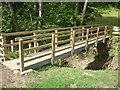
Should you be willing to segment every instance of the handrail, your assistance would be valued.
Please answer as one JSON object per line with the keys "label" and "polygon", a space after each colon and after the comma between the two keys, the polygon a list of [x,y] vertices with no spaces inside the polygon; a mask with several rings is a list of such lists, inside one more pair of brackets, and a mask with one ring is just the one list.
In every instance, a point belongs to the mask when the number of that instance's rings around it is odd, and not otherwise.
{"label": "handrail", "polygon": [[49,29],[41,30],[29,31],[19,32],[9,33],[3,34],[1,35],[8,36],[13,36],[22,35],[36,33],[45,32],[49,31],[62,30],[74,28],[86,27],[93,26],[101,26],[99,25],[84,25],[82,26],[76,26],[72,27],[60,28]]}

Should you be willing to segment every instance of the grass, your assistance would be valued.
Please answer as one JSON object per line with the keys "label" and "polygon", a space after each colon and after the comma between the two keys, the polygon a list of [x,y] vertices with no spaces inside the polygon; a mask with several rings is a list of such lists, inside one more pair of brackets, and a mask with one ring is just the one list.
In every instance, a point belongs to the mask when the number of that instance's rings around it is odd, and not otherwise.
{"label": "grass", "polygon": [[112,7],[106,10],[103,11],[107,13],[102,14],[102,17],[96,17],[94,21],[88,21],[87,24],[95,24],[108,25],[119,26],[118,19],[120,20],[120,18],[118,16],[118,12],[119,10],[115,8],[112,8]]}
{"label": "grass", "polygon": [[90,70],[82,70],[75,68],[62,67],[54,66],[46,66],[42,68],[37,71],[32,72],[27,75],[29,75],[37,78],[33,81],[29,83],[27,83],[27,87],[30,88],[95,88],[112,87],[118,87],[118,71],[101,70],[96,71]]}

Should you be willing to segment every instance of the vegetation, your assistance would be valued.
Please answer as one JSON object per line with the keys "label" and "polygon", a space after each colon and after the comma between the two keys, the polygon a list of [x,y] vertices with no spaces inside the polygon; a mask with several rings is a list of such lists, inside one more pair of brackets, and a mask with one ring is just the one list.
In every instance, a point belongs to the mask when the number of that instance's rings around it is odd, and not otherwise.
{"label": "vegetation", "polygon": [[75,68],[73,68],[75,69],[66,67],[50,66],[45,66],[47,67],[40,68],[36,71],[29,73],[28,75],[35,77],[34,81],[28,83],[27,86],[29,88],[105,88],[105,87],[109,88],[114,87],[118,87],[118,71],[113,71],[101,70],[97,71],[89,70],[82,70]]}
{"label": "vegetation", "polygon": [[[21,3],[13,2],[7,2],[9,3],[4,2],[2,3],[2,7],[0,10],[2,9],[2,31],[3,33],[12,32],[24,31],[37,30],[49,28],[55,28],[72,26],[76,25],[80,25],[80,19],[82,14],[84,3],[82,2],[43,2],[19,2]],[[105,17],[102,20],[101,17],[105,15],[105,14],[110,7],[119,8],[118,3],[106,3],[100,2],[102,3],[93,2],[89,2],[87,5],[87,6],[86,10],[83,24],[103,24],[110,25],[110,24],[114,25],[118,25],[116,21],[118,19],[117,16],[113,17],[112,23],[109,23],[109,21],[111,17]],[[118,15],[116,12],[112,12],[113,14],[117,14]],[[112,9],[111,11],[113,11]],[[110,15],[111,16],[111,12]],[[114,23],[113,21],[114,19]],[[20,6],[22,7],[19,7]]]}

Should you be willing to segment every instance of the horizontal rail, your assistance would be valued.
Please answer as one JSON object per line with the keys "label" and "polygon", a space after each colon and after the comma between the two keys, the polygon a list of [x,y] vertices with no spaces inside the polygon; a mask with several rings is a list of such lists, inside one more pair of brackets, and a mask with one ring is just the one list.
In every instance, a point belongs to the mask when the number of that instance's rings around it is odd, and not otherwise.
{"label": "horizontal rail", "polygon": [[56,35],[59,34],[63,34],[73,32],[71,31],[63,31],[55,33]]}
{"label": "horizontal rail", "polygon": [[41,37],[47,36],[51,36],[53,34],[50,33],[48,34],[43,34],[34,36],[30,36],[22,37],[15,38],[15,41],[18,41],[19,39],[23,39],[23,40],[36,38]]}
{"label": "horizontal rail", "polygon": [[99,25],[83,25],[85,26],[80,26],[70,27],[62,28],[48,29],[43,30],[29,31],[21,32],[9,33],[3,34],[1,35],[8,36],[13,36],[22,35],[36,33],[45,32],[49,31],[62,30],[74,28],[86,27],[95,26],[101,26]]}
{"label": "horizontal rail", "polygon": [[5,57],[13,56],[19,54],[19,51],[15,51],[17,52],[13,52],[9,54],[5,54]]}
{"label": "horizontal rail", "polygon": [[69,36],[73,34],[64,34],[66,35],[55,36],[59,38],[62,37]]}
{"label": "horizontal rail", "polygon": [[0,51],[3,51],[3,48],[0,47]]}
{"label": "horizontal rail", "polygon": [[32,51],[33,50],[37,50],[43,48],[45,48],[51,46],[51,43],[43,45],[40,46],[34,47],[33,47],[29,49],[24,49],[24,52]]}
{"label": "horizontal rail", "polygon": [[0,39],[2,39],[2,36],[0,36]]}
{"label": "horizontal rail", "polygon": [[85,36],[78,36],[80,37],[75,37],[75,40],[81,39],[87,37]]}
{"label": "horizontal rail", "polygon": [[71,46],[69,46],[64,48],[56,50],[55,51],[55,52],[59,52],[64,50],[67,49],[71,48]]}
{"label": "horizontal rail", "polygon": [[24,63],[26,63],[35,59],[37,59],[51,54],[51,51],[50,53],[44,54],[30,59],[25,60]]}
{"label": "horizontal rail", "polygon": [[20,44],[18,43],[15,43],[11,44],[4,44],[4,47],[15,46]]}
{"label": "horizontal rail", "polygon": [[67,39],[67,40],[58,41],[57,43],[54,43],[58,45],[59,44],[61,44],[66,43],[71,41],[71,39]]}
{"label": "horizontal rail", "polygon": [[52,39],[52,37],[49,37],[45,38],[33,40],[24,41],[23,43],[25,44],[26,43],[32,43],[33,42],[46,40]]}
{"label": "horizontal rail", "polygon": [[0,56],[4,56],[1,52],[0,55]]}
{"label": "horizontal rail", "polygon": [[75,44],[75,46],[81,45],[82,44],[87,42],[85,41],[83,41],[83,42]]}

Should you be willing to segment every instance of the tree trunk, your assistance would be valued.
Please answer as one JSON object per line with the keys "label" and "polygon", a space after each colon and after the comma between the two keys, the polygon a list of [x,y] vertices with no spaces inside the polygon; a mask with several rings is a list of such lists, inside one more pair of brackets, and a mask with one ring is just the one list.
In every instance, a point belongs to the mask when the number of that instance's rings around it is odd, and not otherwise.
{"label": "tree trunk", "polygon": [[[75,9],[76,12],[80,12],[78,11],[79,7],[79,2],[76,2]],[[78,24],[77,21],[74,25],[75,26],[79,25]]]}
{"label": "tree trunk", "polygon": [[21,30],[20,26],[19,26],[16,18],[15,11],[13,7],[13,3],[12,2],[8,2],[8,5],[12,15],[12,17],[13,29],[15,29],[16,32],[19,32]]}
{"label": "tree trunk", "polygon": [[[39,0],[36,4],[35,6],[36,16],[40,18],[42,17],[42,4],[41,0]],[[37,29],[39,24],[40,25],[41,25],[41,21],[38,19],[36,27]]]}
{"label": "tree trunk", "polygon": [[88,0],[86,0],[84,4],[84,5],[81,17],[80,21],[80,25],[83,25],[85,13],[86,11]]}

